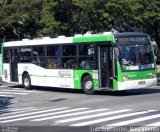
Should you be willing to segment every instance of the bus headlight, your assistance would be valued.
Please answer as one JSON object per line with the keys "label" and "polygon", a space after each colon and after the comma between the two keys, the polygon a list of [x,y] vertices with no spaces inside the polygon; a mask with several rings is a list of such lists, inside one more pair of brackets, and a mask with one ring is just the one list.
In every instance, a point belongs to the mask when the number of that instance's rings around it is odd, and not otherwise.
{"label": "bus headlight", "polygon": [[127,75],[123,75],[123,80],[125,81],[130,80],[128,76]]}
{"label": "bus headlight", "polygon": [[153,73],[151,77],[154,78],[156,78],[156,74]]}

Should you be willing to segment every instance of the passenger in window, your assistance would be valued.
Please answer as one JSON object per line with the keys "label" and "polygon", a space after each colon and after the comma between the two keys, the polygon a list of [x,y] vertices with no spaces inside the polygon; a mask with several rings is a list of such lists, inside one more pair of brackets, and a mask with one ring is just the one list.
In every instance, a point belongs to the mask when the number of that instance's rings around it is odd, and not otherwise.
{"label": "passenger in window", "polygon": [[49,65],[48,66],[49,69],[57,68],[56,67],[54,60],[51,60]]}
{"label": "passenger in window", "polygon": [[57,68],[61,68],[62,66],[62,62],[61,58],[57,58],[56,61],[57,66],[56,64]]}
{"label": "passenger in window", "polygon": [[80,64],[80,68],[85,68],[86,63],[85,59],[83,59]]}
{"label": "passenger in window", "polygon": [[33,51],[33,54],[32,63],[39,65],[40,65],[40,60],[37,52],[35,51]]}

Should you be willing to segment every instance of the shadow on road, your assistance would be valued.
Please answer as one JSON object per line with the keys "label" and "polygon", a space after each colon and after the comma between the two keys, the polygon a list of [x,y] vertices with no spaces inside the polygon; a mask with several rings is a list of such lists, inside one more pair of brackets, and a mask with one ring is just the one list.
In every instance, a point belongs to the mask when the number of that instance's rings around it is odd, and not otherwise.
{"label": "shadow on road", "polygon": [[11,103],[9,102],[14,98],[12,97],[6,97],[0,96],[0,115],[3,114],[10,113],[11,112],[8,108],[8,107]]}
{"label": "shadow on road", "polygon": [[[32,86],[32,87],[31,91],[32,90],[45,91],[50,92],[48,91],[53,92],[60,92],[64,93],[62,92],[67,93],[72,93],[79,94],[83,94],[83,91],[78,89],[73,89],[63,88],[49,87],[34,86]],[[23,86],[19,85],[14,85],[16,86],[8,86],[12,88],[17,88],[24,89]]]}
{"label": "shadow on road", "polygon": [[[123,91],[118,91],[114,92],[110,91],[97,91],[96,90],[95,95],[103,95],[108,96],[106,95],[113,96],[130,96],[141,95],[152,94],[156,94],[160,93],[160,89],[156,88],[144,88],[140,89],[129,90]],[[59,88],[47,87],[34,86],[31,88],[37,90],[41,91],[54,92],[66,93],[79,94],[84,94],[83,91],[84,90],[75,89]],[[14,88],[19,88],[23,89],[23,86],[17,85],[13,86],[9,86],[9,87]]]}
{"label": "shadow on road", "polygon": [[118,96],[134,96],[138,95],[136,96],[140,95],[155,94],[156,94],[160,93],[160,89],[154,88],[144,88],[140,89],[136,89],[132,90],[120,91],[113,92],[109,91],[97,91],[96,94],[99,95],[103,95]]}

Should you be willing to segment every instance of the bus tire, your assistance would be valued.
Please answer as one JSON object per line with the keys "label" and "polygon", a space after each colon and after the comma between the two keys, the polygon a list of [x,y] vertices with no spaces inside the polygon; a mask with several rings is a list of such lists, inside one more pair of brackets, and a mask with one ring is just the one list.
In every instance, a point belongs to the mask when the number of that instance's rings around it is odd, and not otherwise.
{"label": "bus tire", "polygon": [[23,81],[22,79],[23,83],[23,86],[26,90],[30,90],[31,88],[31,80],[29,74],[25,74],[24,76],[23,74]]}
{"label": "bus tire", "polygon": [[95,91],[94,90],[93,85],[93,81],[92,77],[88,76],[84,77],[84,78],[82,82],[82,88],[85,94],[89,95],[93,95]]}

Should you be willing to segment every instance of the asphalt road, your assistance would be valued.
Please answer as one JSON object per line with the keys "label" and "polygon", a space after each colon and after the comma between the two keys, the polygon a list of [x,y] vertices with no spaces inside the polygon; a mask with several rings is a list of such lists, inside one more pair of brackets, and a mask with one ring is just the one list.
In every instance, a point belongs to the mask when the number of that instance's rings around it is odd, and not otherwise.
{"label": "asphalt road", "polygon": [[[20,86],[12,85],[8,84],[4,84],[0,86],[0,98],[8,98],[9,102],[5,106],[0,108],[0,123],[2,128],[0,130],[4,131],[7,130],[23,131],[27,132],[34,131],[73,131],[90,131],[100,131],[96,126],[102,127],[106,129],[106,131],[113,130],[119,126],[124,126],[123,129],[130,131],[127,127],[134,126],[160,126],[160,86],[144,89],[132,90],[124,92],[96,92],[95,95],[86,95],[80,90],[61,89],[55,88],[34,87],[34,89],[29,91],[24,89]],[[114,129],[109,127],[114,126]],[[128,128],[133,130],[133,128]],[[103,126],[107,126],[106,128]]]}

